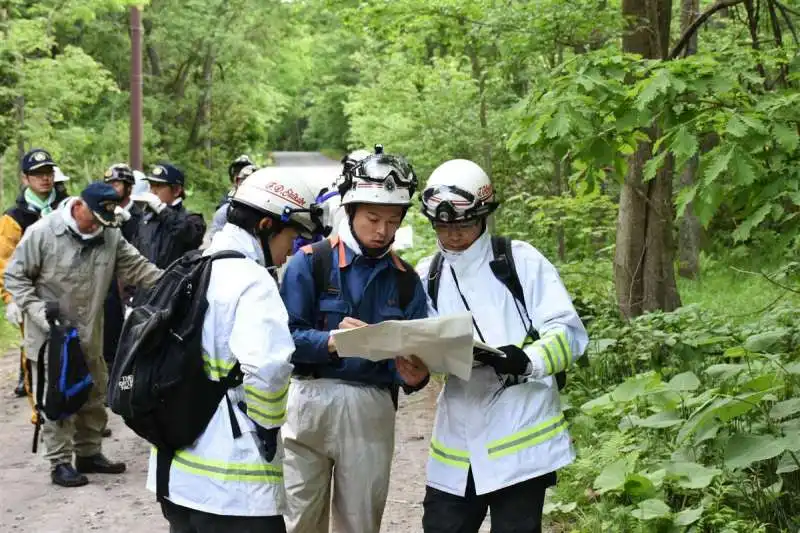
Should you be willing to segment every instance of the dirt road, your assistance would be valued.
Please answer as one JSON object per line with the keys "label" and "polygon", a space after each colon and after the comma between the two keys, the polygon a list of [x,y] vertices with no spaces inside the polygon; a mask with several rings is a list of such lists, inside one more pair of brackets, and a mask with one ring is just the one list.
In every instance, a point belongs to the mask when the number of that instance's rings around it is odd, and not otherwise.
{"label": "dirt road", "polygon": [[[126,428],[119,418],[112,414],[109,421],[114,434],[104,442],[104,451],[113,459],[126,461],[129,471],[121,476],[92,475],[90,484],[82,488],[63,489],[50,484],[48,467],[41,456],[34,456],[30,450],[33,427],[29,422],[28,403],[11,395],[16,369],[16,359],[11,353],[0,357],[0,510],[0,532],[71,533],[94,531],[136,533],[151,533],[168,530],[152,494],[144,488],[147,467],[148,445]],[[421,503],[424,492],[424,470],[438,387],[431,385],[425,390],[410,397],[402,397],[398,414],[395,458],[393,466],[389,499],[383,521],[382,533],[417,533],[421,531]]]}

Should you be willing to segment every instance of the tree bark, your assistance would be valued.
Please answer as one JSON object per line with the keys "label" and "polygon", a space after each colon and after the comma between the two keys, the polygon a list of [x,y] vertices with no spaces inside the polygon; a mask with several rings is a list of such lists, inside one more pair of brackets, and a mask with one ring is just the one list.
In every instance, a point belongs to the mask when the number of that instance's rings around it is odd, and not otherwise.
{"label": "tree bark", "polygon": [[158,54],[150,39],[150,36],[152,32],[152,20],[149,18],[144,18],[143,21],[145,48],[148,59],[148,64],[150,68],[150,75],[157,77],[161,76],[162,72],[159,55]]}
{"label": "tree bark", "polygon": [[209,42],[206,47],[206,52],[203,64],[203,70],[202,74],[204,82],[203,89],[196,110],[195,116],[187,143],[189,148],[195,148],[200,145],[201,135],[201,129],[206,126],[209,119],[209,115],[211,94],[211,89],[213,77],[214,57],[213,45]]}
{"label": "tree bark", "polygon": [[[680,305],[674,271],[674,256],[672,185],[673,170],[671,158],[667,158],[663,167],[650,182],[644,183],[644,164],[653,156],[652,147],[658,132],[655,127],[650,133],[651,141],[640,143],[629,161],[629,168],[621,191],[617,227],[617,237],[614,267],[617,296],[621,314],[629,318],[657,309],[672,311]],[[623,50],[654,59],[666,59],[669,53],[669,31],[671,24],[671,0],[623,0],[622,7],[627,26],[623,39]]]}
{"label": "tree bark", "polygon": [[[679,272],[680,276],[691,279],[696,279],[700,273],[699,255],[702,237],[702,227],[698,217],[694,214],[693,203],[689,202],[679,224]],[[685,33],[699,17],[699,0],[682,0],[681,13],[681,33]],[[694,156],[688,163],[681,175],[680,182],[681,188],[690,188],[695,184],[697,172],[699,167],[699,156]],[[697,32],[693,32],[687,41],[684,53],[687,56],[696,54],[698,46],[698,39]]]}

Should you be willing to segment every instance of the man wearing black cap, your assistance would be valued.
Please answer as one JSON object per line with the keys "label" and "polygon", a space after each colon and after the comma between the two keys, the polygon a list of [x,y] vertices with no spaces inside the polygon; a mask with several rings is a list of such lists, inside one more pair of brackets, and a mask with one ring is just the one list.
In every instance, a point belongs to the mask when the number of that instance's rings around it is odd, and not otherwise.
{"label": "man wearing black cap", "polygon": [[[51,463],[51,479],[54,484],[69,487],[85,485],[88,481],[84,473],[118,474],[124,472],[126,464],[109,461],[102,453],[102,432],[106,426],[107,416],[104,405],[108,377],[102,354],[103,332],[103,306],[114,273],[124,282],[150,288],[163,273],[123,238],[118,227],[121,215],[120,199],[111,185],[95,182],[87,186],[78,198],[69,198],[62,208],[31,227],[12,255],[5,272],[5,285],[25,317],[25,345],[28,356],[36,359],[49,331],[45,310],[48,302],[57,302],[62,321],[77,328],[82,350],[94,382],[89,399],[76,414],[58,422],[45,420],[42,428],[45,456]],[[76,457],[73,468],[73,451]]]}
{"label": "man wearing black cap", "polygon": [[[120,228],[123,236],[128,242],[133,243],[144,213],[142,208],[131,200],[131,195],[135,180],[133,171],[127,164],[119,163],[110,166],[104,173],[104,182],[112,186],[120,197],[121,217],[122,221]],[[105,312],[103,354],[107,367],[111,368],[124,321],[124,312],[123,303],[133,297],[135,287],[129,286],[121,286],[115,275],[110,286],[105,305]]]}
{"label": "man wearing black cap", "polygon": [[[0,272],[4,270],[11,255],[28,227],[55,208],[67,196],[54,190],[54,174],[55,164],[50,154],[44,149],[33,149],[24,155],[21,162],[22,180],[25,187],[17,199],[15,205],[0,218]],[[22,316],[18,307],[4,287],[0,279],[0,292],[6,307],[6,318],[12,324],[23,328]],[[20,348],[20,362],[19,379],[14,391],[16,397],[26,396],[25,377],[26,368],[24,348]],[[31,420],[35,422],[35,414]]]}
{"label": "man wearing black cap", "polygon": [[182,171],[170,163],[160,163],[155,165],[147,179],[150,185],[150,192],[132,196],[132,200],[143,205],[145,210],[134,244],[147,258],[161,268],[165,268],[186,252],[201,247],[206,229],[206,225],[201,214],[189,213],[183,205],[185,180]]}

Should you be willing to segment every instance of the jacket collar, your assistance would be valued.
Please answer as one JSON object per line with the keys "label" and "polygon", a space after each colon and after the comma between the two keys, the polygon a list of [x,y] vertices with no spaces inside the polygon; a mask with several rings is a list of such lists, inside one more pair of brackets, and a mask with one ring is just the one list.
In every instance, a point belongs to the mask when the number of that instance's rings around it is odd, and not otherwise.
{"label": "jacket collar", "polygon": [[451,252],[442,248],[440,243],[437,244],[448,265],[453,267],[457,274],[466,274],[476,269],[480,268],[485,261],[489,260],[492,254],[491,247],[491,236],[486,229],[473,244],[462,252]]}
{"label": "jacket collar", "polygon": [[348,267],[354,261],[357,256],[363,257],[363,260],[369,262],[376,267],[383,262],[386,261],[398,270],[405,272],[406,268],[393,251],[389,250],[386,254],[376,258],[370,258],[363,255],[351,231],[348,218],[340,222],[338,235],[332,243],[333,244],[343,243],[339,247],[340,256],[339,261],[339,267]]}
{"label": "jacket collar", "polygon": [[216,252],[228,250],[240,252],[250,259],[251,259],[264,267],[265,261],[264,254],[260,244],[256,237],[239,227],[230,223],[226,223],[220,231],[215,234],[208,248],[205,250],[204,255],[208,255]]}

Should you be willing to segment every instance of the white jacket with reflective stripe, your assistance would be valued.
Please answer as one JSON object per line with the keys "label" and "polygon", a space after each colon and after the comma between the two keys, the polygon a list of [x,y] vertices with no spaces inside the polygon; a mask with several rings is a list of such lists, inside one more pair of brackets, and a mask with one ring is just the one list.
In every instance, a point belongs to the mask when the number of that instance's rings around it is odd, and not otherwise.
{"label": "white jacket with reflective stripe", "polygon": [[[242,435],[238,440],[233,438],[227,404],[223,398],[205,431],[194,445],[177,452],[170,469],[169,499],[176,504],[213,514],[236,516],[269,516],[283,514],[285,504],[281,448],[270,464],[263,459],[255,432],[255,423],[268,428],[280,426],[285,420],[289,380],[293,367],[289,361],[295,347],[288,326],[288,316],[274,280],[263,266],[264,258],[260,245],[254,237],[236,226],[227,223],[215,236],[205,254],[234,249],[247,257],[214,261],[207,294],[209,306],[203,323],[202,342],[207,374],[215,380],[227,374],[238,359],[244,374],[244,384],[228,391]],[[151,455],[147,486],[155,492],[155,452]],[[246,402],[248,417],[236,405],[242,401]]]}
{"label": "white jacket with reflective stripe", "polygon": [[[456,495],[465,495],[468,471],[471,466],[477,494],[485,494],[556,470],[572,462],[574,454],[561,408],[558,390],[552,374],[568,366],[583,353],[588,342],[588,336],[554,267],[541,253],[527,243],[514,240],[512,247],[514,261],[523,288],[529,315],[542,339],[524,349],[531,359],[548,373],[547,377],[505,387],[493,369],[484,366],[475,368],[468,383],[450,375],[439,398],[428,466],[428,486]],[[494,347],[512,344],[521,346],[526,337],[526,329],[510,292],[495,276],[490,268],[493,255],[489,233],[484,233],[469,249],[459,254],[445,252],[437,300],[439,315],[464,313],[465,307],[454,283],[451,268],[455,272],[460,288],[487,343]],[[417,268],[426,291],[430,258],[421,261]],[[431,308],[431,317],[437,313]]]}

